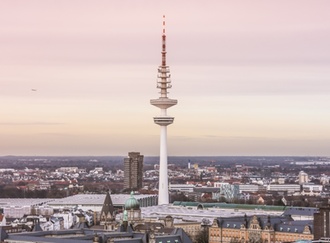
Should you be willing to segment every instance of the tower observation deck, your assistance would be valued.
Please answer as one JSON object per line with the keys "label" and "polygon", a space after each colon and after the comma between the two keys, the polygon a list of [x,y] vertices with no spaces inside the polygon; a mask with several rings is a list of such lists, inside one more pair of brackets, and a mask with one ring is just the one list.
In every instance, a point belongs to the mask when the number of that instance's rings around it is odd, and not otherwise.
{"label": "tower observation deck", "polygon": [[175,117],[167,116],[167,110],[168,108],[177,104],[177,100],[168,98],[168,91],[171,87],[171,79],[170,70],[166,63],[166,44],[165,21],[165,16],[163,16],[163,26],[162,41],[162,45],[161,58],[162,56],[161,64],[158,69],[157,82],[157,88],[160,89],[160,97],[157,99],[153,99],[149,102],[156,107],[160,108],[160,115],[153,118],[155,123],[161,126],[160,145],[160,157],[159,180],[159,190],[158,205],[169,204],[168,181],[167,155],[167,126],[173,123]]}

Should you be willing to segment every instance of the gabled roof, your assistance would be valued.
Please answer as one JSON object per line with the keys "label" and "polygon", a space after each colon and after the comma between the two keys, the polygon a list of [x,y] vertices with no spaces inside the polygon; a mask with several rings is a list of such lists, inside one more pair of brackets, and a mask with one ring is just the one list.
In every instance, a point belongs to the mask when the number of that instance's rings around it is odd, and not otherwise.
{"label": "gabled roof", "polygon": [[291,215],[308,216],[314,216],[315,213],[319,212],[318,208],[304,207],[289,207],[291,208],[286,208],[286,209],[283,214],[284,215]]}
{"label": "gabled roof", "polygon": [[306,230],[311,232],[312,234],[313,232],[313,224],[311,223],[309,224],[305,222],[294,221],[294,222],[288,224],[286,223],[277,224],[275,230],[275,231],[284,232],[298,233],[302,233]]}
{"label": "gabled roof", "polygon": [[171,235],[173,240],[174,239],[178,237],[175,236],[179,236],[178,242],[187,243],[192,243],[192,241],[185,231],[181,228],[176,228],[172,231]]}
{"label": "gabled roof", "polygon": [[163,236],[158,236],[154,237],[156,238],[156,243],[160,243],[160,242],[164,243],[169,242],[175,242],[182,243],[184,242],[191,243],[193,242],[189,239],[191,241],[183,241],[179,235],[161,235]]}
{"label": "gabled roof", "polygon": [[[96,233],[101,241],[102,242],[107,242],[111,240],[118,243],[120,242],[131,243],[147,243],[148,241],[147,233],[143,233],[133,232],[129,225],[129,231],[122,232],[98,230],[98,231],[87,229],[82,229],[60,230],[33,232],[11,233],[7,235],[0,226],[0,240],[8,239],[12,241],[36,242],[55,243],[80,243],[84,242],[87,243],[92,242]],[[155,237],[156,243],[162,242],[167,243],[168,241],[172,242],[183,243],[192,243],[191,239],[188,236],[183,230],[178,228],[173,230],[170,234],[156,234]]]}
{"label": "gabled roof", "polygon": [[255,215],[257,216],[248,216],[228,217],[220,217],[217,219],[218,223],[219,226],[225,228],[236,228],[236,229],[240,228],[242,224],[246,227],[248,227],[249,229],[253,217],[256,217],[257,220],[259,225],[260,225],[261,229],[265,229],[266,226],[270,226],[277,231],[277,227],[276,226],[280,224],[290,224],[295,221],[288,215],[284,216],[284,215],[280,216],[260,215]]}
{"label": "gabled roof", "polygon": [[275,230],[275,225],[276,225],[283,222],[290,223],[294,220],[288,215],[284,216],[275,216],[261,215],[263,216],[259,216],[259,222],[262,228],[264,229],[267,225],[269,223]]}
{"label": "gabled roof", "polygon": [[147,242],[142,240],[143,239],[116,239],[112,242],[116,243],[117,242],[133,243],[142,243]]}
{"label": "gabled roof", "polygon": [[144,239],[139,238],[135,238],[129,239],[125,238],[127,239],[114,239],[114,243],[120,242],[131,243],[142,243],[147,242],[142,240]]}
{"label": "gabled roof", "polygon": [[5,240],[8,236],[8,235],[2,226],[1,228],[0,226],[0,241],[3,242],[4,242],[4,238]]}

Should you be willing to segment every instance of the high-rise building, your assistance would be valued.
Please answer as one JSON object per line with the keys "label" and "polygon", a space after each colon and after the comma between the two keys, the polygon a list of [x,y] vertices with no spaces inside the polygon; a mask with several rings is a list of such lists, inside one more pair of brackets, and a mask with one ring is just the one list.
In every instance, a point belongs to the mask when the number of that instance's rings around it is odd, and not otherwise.
{"label": "high-rise building", "polygon": [[300,185],[302,185],[308,183],[309,179],[308,178],[308,174],[303,171],[300,171],[298,176],[299,184]]}
{"label": "high-rise building", "polygon": [[162,59],[161,64],[158,69],[158,75],[157,86],[160,90],[160,97],[157,99],[153,99],[149,102],[153,105],[160,108],[160,115],[154,118],[154,122],[161,127],[160,144],[159,181],[159,190],[158,205],[169,204],[168,180],[167,149],[167,126],[173,123],[174,117],[167,116],[167,108],[168,108],[177,104],[177,100],[169,99],[167,95],[168,93],[168,89],[171,88],[170,72],[169,67],[166,63],[166,45],[165,22],[165,16],[163,16],[163,22],[162,45],[162,49],[161,53]]}
{"label": "high-rise building", "polygon": [[143,188],[142,187],[143,179],[143,156],[142,154],[141,156],[139,152],[129,152],[128,154],[128,158],[124,158],[124,188],[126,189],[130,189],[134,190]]}
{"label": "high-rise building", "polygon": [[314,214],[314,239],[317,240],[318,240],[323,237],[329,238],[330,236],[330,207],[321,207],[319,210],[319,212]]}

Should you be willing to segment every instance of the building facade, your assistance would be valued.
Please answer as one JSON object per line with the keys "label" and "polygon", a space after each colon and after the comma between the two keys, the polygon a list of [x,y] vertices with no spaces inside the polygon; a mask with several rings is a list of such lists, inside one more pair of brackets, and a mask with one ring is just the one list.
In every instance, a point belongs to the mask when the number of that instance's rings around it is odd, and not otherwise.
{"label": "building facade", "polygon": [[190,193],[194,192],[194,190],[196,186],[192,184],[169,184],[169,190],[172,191],[186,192],[190,192]]}
{"label": "building facade", "polygon": [[235,199],[237,199],[239,194],[239,185],[237,184],[233,184],[221,182],[216,182],[218,183],[214,183],[214,187],[220,188],[217,194],[212,194],[214,195],[216,200],[222,198],[222,197],[231,202]]}
{"label": "building facade", "polygon": [[295,192],[300,192],[301,190],[301,186],[297,184],[271,184],[267,185],[267,191],[282,191],[294,193]]}
{"label": "building facade", "polygon": [[298,177],[299,184],[302,185],[306,183],[308,183],[309,180],[308,175],[308,174],[303,171],[300,171]]}
{"label": "building facade", "polygon": [[294,220],[288,216],[253,215],[255,216],[231,217],[226,218],[222,217],[215,219],[212,225],[209,229],[209,243],[226,243],[235,242],[246,243],[251,242],[268,243],[272,242],[276,243],[285,242],[291,242],[299,240],[313,240],[313,224],[305,221],[300,222]]}
{"label": "building facade", "polygon": [[314,214],[314,229],[315,227],[314,239],[320,239],[321,237],[325,237],[329,238],[330,236],[330,207],[321,207],[319,210],[319,212]]}
{"label": "building facade", "polygon": [[128,158],[124,158],[124,188],[127,189],[135,190],[140,189],[142,188],[143,178],[143,156],[142,154],[141,156],[139,152],[132,152],[128,153]]}

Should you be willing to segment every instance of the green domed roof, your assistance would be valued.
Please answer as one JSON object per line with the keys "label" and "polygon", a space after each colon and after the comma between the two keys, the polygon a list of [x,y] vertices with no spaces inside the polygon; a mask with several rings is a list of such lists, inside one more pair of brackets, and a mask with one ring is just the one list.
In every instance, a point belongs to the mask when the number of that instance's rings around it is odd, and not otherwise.
{"label": "green domed roof", "polygon": [[126,200],[125,205],[125,209],[128,210],[132,210],[130,209],[136,210],[140,209],[140,207],[139,202],[135,199],[133,195],[135,194],[132,192],[131,191],[131,196],[130,198]]}

